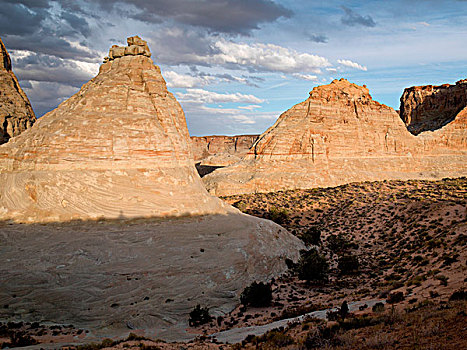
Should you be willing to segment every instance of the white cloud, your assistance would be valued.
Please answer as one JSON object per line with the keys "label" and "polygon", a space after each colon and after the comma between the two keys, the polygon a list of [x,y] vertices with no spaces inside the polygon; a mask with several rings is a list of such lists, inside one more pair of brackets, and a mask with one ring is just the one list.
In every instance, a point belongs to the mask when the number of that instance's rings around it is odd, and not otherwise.
{"label": "white cloud", "polygon": [[317,81],[318,77],[315,75],[302,74],[298,73],[294,73],[293,76],[297,78],[309,81]]}
{"label": "white cloud", "polygon": [[327,71],[332,73],[336,73],[337,71],[337,69],[335,68],[326,68]]}
{"label": "white cloud", "polygon": [[256,104],[265,102],[261,99],[260,99],[253,95],[249,95],[237,93],[227,94],[223,94],[205,90],[203,89],[199,89],[189,88],[186,93],[177,93],[177,95],[181,101],[188,102],[211,103],[233,102],[236,103],[252,103]]}
{"label": "white cloud", "polygon": [[204,57],[200,57],[201,60],[211,64],[228,65],[228,64],[242,66],[249,68],[253,68],[262,71],[267,71],[287,73],[297,73],[320,72],[319,68],[326,67],[331,65],[327,59],[323,57],[306,53],[302,53],[273,44],[254,44],[236,43],[224,40],[220,40],[215,43],[213,48],[219,53]]}
{"label": "white cloud", "polygon": [[167,71],[163,73],[169,87],[178,88],[191,88],[197,86],[202,86],[206,85],[216,79],[209,76],[193,76],[184,74],[180,74],[176,72],[172,71]]}
{"label": "white cloud", "polygon": [[249,105],[245,106],[240,106],[237,108],[242,109],[243,109],[251,111],[258,108],[262,108],[261,107],[260,105]]}
{"label": "white cloud", "polygon": [[366,71],[367,71],[367,67],[361,65],[355,62],[348,60],[337,60],[338,63],[344,66],[345,66],[361,70]]}

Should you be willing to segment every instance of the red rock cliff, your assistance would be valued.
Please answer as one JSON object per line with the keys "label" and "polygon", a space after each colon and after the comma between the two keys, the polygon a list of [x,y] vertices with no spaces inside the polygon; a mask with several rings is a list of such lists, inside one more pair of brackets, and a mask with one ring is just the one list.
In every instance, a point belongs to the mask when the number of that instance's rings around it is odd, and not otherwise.
{"label": "red rock cliff", "polygon": [[457,81],[456,85],[445,84],[438,86],[429,85],[423,86],[415,86],[405,89],[400,101],[400,115],[409,130],[412,134],[417,135],[422,132],[430,130],[433,131],[442,127],[453,120],[459,112],[467,106],[467,79]]}
{"label": "red rock cliff", "polygon": [[243,193],[276,191],[286,189],[335,186],[351,182],[371,181],[389,179],[433,179],[450,176],[462,176],[467,174],[466,163],[467,150],[466,133],[466,113],[461,112],[454,121],[435,132],[414,136],[409,132],[397,113],[391,108],[373,100],[365,86],[359,86],[343,79],[335,80],[330,84],[313,88],[306,100],[294,106],[280,116],[274,125],[261,135],[242,161],[221,169],[216,170],[203,178],[209,192],[219,195],[229,195]]}
{"label": "red rock cliff", "polygon": [[18,135],[25,130],[33,125],[36,120],[32,107],[26,95],[20,86],[16,77],[12,71],[11,60],[9,55],[3,43],[0,38],[0,144],[7,142],[11,138]]}
{"label": "red rock cliff", "polygon": [[235,136],[205,136],[199,137],[193,136],[191,139],[194,156],[195,161],[201,160],[212,155],[223,153],[226,154],[235,155],[242,158],[249,150],[256,140],[258,139],[259,135],[237,135]]}

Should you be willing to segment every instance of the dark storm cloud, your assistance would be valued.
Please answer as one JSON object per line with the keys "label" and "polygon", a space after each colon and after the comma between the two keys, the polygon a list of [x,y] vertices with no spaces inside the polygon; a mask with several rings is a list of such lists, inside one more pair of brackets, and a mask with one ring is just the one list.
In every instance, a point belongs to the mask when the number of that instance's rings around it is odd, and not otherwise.
{"label": "dark storm cloud", "polygon": [[85,36],[88,36],[90,33],[90,28],[88,23],[85,19],[67,11],[63,11],[61,14],[61,18],[67,22],[70,26],[76,33],[80,33]]}
{"label": "dark storm cloud", "polygon": [[328,37],[322,34],[306,33],[305,34],[306,36],[310,41],[318,43],[327,43],[328,41]]}
{"label": "dark storm cloud", "polygon": [[185,29],[177,27],[170,28],[165,28],[154,33],[150,40],[150,48],[153,55],[157,62],[170,65],[187,64],[195,64],[206,65],[200,58],[217,53],[212,44],[212,38],[201,31]]}
{"label": "dark storm cloud", "polygon": [[39,117],[57,107],[62,102],[75,93],[79,91],[79,88],[70,86],[70,85],[53,82],[33,82],[32,88],[23,87],[33,107],[35,114]]}
{"label": "dark storm cloud", "polygon": [[345,13],[341,20],[342,23],[349,26],[353,26],[360,25],[368,27],[374,27],[377,25],[374,21],[371,16],[367,15],[368,16],[363,16],[357,13],[351,9],[344,6],[341,6]]}
{"label": "dark storm cloud", "polygon": [[54,37],[53,33],[48,34],[47,29],[26,37],[25,36],[9,35],[4,36],[4,43],[8,50],[24,50],[56,56],[62,58],[77,58],[88,61],[96,61],[96,54],[80,48],[74,47],[65,39]]}
{"label": "dark storm cloud", "polygon": [[0,36],[9,50],[26,50],[38,53],[43,53],[57,56],[63,58],[70,58],[81,57],[90,59],[95,57],[95,53],[71,45],[70,40],[86,36],[90,34],[90,28],[86,19],[68,11],[63,10],[55,3],[56,6],[52,7],[53,1],[40,0],[36,1],[21,0],[17,1],[4,0],[0,9]]}
{"label": "dark storm cloud", "polygon": [[47,17],[47,11],[42,8],[29,8],[20,2],[5,2],[0,7],[0,35],[4,36],[8,34],[19,35],[26,35],[34,33],[40,26],[42,21]]}
{"label": "dark storm cloud", "polygon": [[17,59],[13,59],[14,70],[19,80],[50,82],[63,83],[75,87],[79,87],[91,78],[91,74],[83,70],[74,62],[47,55],[37,54],[35,53],[25,57]]}
{"label": "dark storm cloud", "polygon": [[136,10],[127,12],[128,16],[146,22],[160,23],[161,21],[170,20],[183,24],[205,28],[213,32],[235,34],[247,34],[254,29],[258,29],[261,23],[272,22],[281,17],[289,18],[293,15],[292,11],[270,0],[202,0],[198,1],[186,0],[117,0],[113,1],[105,0],[97,0],[103,9],[108,11],[114,9],[119,9],[122,5],[126,5]]}

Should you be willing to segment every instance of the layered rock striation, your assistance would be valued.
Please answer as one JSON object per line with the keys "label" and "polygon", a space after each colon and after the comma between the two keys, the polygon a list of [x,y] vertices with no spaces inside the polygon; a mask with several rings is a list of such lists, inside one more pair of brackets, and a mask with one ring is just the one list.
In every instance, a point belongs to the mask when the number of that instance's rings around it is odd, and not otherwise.
{"label": "layered rock striation", "polygon": [[18,135],[33,125],[36,120],[34,112],[26,95],[21,88],[17,79],[12,70],[11,59],[1,39],[0,40],[0,144],[6,143],[11,138]]}
{"label": "layered rock striation", "polygon": [[185,117],[181,106],[167,89],[160,70],[144,52],[147,46],[144,42],[142,54],[135,55],[131,53],[109,60],[100,67],[99,74],[83,86],[79,92],[40,119],[27,135],[21,135],[0,148],[0,178],[5,185],[0,188],[0,218],[24,221],[58,221],[104,217],[108,218],[154,216],[176,216],[189,214],[226,213],[225,209],[217,199],[207,194],[194,168]]}
{"label": "layered rock striation", "polygon": [[257,139],[258,139],[259,135],[247,135],[225,136],[214,136],[190,137],[195,161],[200,163],[203,166],[216,166],[220,167],[230,165],[240,160],[246,154]]}
{"label": "layered rock striation", "polygon": [[465,118],[460,112],[455,121],[434,133],[427,135],[423,134],[417,137],[408,132],[398,114],[391,108],[372,99],[367,88],[353,84],[342,78],[327,85],[317,87],[312,90],[308,99],[296,105],[281,115],[274,125],[261,135],[242,161],[231,166],[216,170],[203,178],[209,192],[218,195],[230,195],[244,193],[273,191],[287,189],[335,186],[351,182],[397,179],[427,178],[432,179],[449,176],[461,176],[467,174],[466,163],[467,148]]}
{"label": "layered rock striation", "polygon": [[[264,281],[285,271],[285,258],[296,260],[303,243],[279,226],[269,221],[248,216],[208,194],[196,172],[183,110],[168,89],[159,69],[149,57],[146,43],[138,38],[129,38],[129,50],[114,47],[96,77],[84,85],[79,92],[39,120],[31,129],[0,146],[0,273],[0,304],[10,306],[0,309],[0,319],[65,323],[92,330],[93,334],[125,336],[130,330],[139,329],[152,336],[173,340],[184,339],[189,314],[197,303],[210,307],[213,314],[220,315],[234,307],[242,290],[255,280]],[[124,51],[122,56],[116,57],[115,51]]]}
{"label": "layered rock striation", "polygon": [[400,101],[400,115],[409,130],[412,134],[417,135],[425,131],[433,131],[442,127],[455,119],[455,118],[463,109],[467,107],[467,79],[457,81],[455,85],[445,84],[438,86],[429,85],[423,86],[415,86],[405,89]]}

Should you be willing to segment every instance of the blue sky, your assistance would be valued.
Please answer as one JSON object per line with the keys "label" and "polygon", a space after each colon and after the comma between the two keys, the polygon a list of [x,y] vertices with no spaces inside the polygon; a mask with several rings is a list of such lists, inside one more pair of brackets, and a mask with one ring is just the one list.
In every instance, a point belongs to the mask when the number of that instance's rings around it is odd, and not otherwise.
{"label": "blue sky", "polygon": [[171,90],[184,107],[190,134],[195,135],[261,133],[275,121],[282,112],[305,99],[312,88],[342,77],[360,85],[367,84],[374,99],[397,109],[404,88],[415,85],[451,83],[467,77],[467,0],[423,0],[323,1],[217,0],[204,1],[180,0],[0,0],[0,36],[13,58],[14,70],[39,117],[79,90],[81,85],[97,74],[99,65],[112,44],[125,44],[127,36],[138,35],[148,41],[155,63],[160,66]]}

